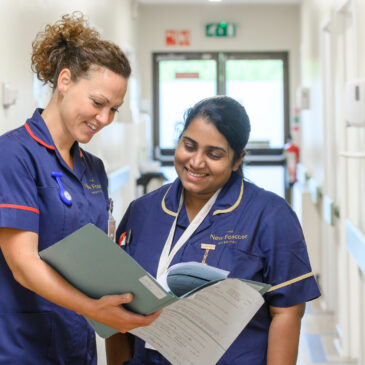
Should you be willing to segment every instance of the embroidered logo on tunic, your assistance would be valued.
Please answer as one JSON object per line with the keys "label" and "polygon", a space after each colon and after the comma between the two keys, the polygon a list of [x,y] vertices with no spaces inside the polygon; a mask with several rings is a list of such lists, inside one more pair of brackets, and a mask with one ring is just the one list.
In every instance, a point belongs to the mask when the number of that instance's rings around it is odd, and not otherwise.
{"label": "embroidered logo on tunic", "polygon": [[210,235],[210,239],[214,241],[220,241],[216,243],[220,245],[223,244],[237,244],[239,240],[244,240],[248,238],[247,234],[236,233],[232,230],[228,230],[225,234],[217,234],[211,233]]}
{"label": "embroidered logo on tunic", "polygon": [[94,181],[94,179],[90,179],[89,185],[88,183],[84,183],[85,188],[91,192],[91,194],[96,194],[103,193],[102,189],[101,184],[97,184],[93,183]]}

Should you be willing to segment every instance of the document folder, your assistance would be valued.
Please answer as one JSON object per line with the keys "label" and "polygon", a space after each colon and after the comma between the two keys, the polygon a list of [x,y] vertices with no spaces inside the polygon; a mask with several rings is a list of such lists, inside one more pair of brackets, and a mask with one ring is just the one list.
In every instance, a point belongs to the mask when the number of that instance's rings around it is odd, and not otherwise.
{"label": "document folder", "polygon": [[[128,293],[132,293],[134,297],[132,303],[124,305],[128,310],[141,314],[150,314],[171,303],[177,299],[167,293],[138,263],[116,244],[101,230],[92,224],[88,224],[55,244],[39,252],[41,258],[51,266],[62,276],[75,287],[90,297],[96,299],[106,295]],[[88,319],[91,325],[100,336],[106,338],[117,332],[115,329]]]}
{"label": "document folder", "polygon": [[[197,364],[215,364],[255,314],[264,302],[262,295],[271,285],[241,279],[225,278],[213,281],[194,289],[180,297],[165,289],[131,257],[96,226],[89,224],[39,253],[40,257],[75,287],[90,297],[97,299],[105,295],[131,293],[135,296],[132,302],[124,305],[128,310],[141,314],[150,314],[164,307],[161,316],[149,326],[137,328],[130,332],[146,341],[175,365]],[[115,329],[100,323],[87,319],[90,324],[100,336],[106,338],[116,333]],[[197,352],[196,345],[198,340],[205,343]],[[191,273],[191,265],[186,263]]]}

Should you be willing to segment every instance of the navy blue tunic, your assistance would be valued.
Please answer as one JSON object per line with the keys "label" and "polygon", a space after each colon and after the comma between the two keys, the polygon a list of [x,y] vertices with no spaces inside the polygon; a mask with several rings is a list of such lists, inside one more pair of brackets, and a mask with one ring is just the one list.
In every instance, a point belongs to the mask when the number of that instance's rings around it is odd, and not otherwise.
{"label": "navy blue tunic", "polygon": [[[60,155],[40,114],[41,110],[36,110],[33,116],[21,127],[0,136],[0,227],[14,228],[37,233],[39,238],[38,243],[39,251],[43,250],[88,223],[92,223],[107,232],[108,207],[107,178],[102,161],[88,153],[81,150],[76,142],[72,148],[74,170],[70,169]],[[0,364],[12,365],[13,364],[31,365],[50,364],[96,364],[95,334],[84,318],[74,312],[56,305],[28,290],[16,282],[0,250]],[[62,172],[61,182],[72,198],[72,205],[66,205],[59,197],[59,186],[55,178],[51,176],[52,172]]]}
{"label": "navy blue tunic", "polygon": [[[201,247],[201,243],[217,245],[215,249],[208,253],[206,264],[230,271],[229,277],[249,279],[270,284],[274,286],[296,279],[295,283],[284,286],[265,295],[265,303],[220,360],[218,365],[240,365],[244,364],[267,365],[268,332],[271,321],[269,306],[288,307],[317,298],[320,294],[316,281],[313,276],[301,279],[304,275],[312,273],[302,230],[295,214],[285,200],[276,195],[242,179],[237,173],[233,173],[230,179],[220,193],[211,211],[184,246],[178,251],[171,264],[192,261],[202,262],[205,251]],[[118,228],[117,238],[123,233],[131,231],[131,241],[126,247],[127,252],[143,266],[152,275],[156,276],[159,258],[177,212],[182,186],[178,178],[172,185],[167,185],[132,202]],[[145,349],[143,341],[137,338],[135,348],[135,357],[127,364],[170,364],[157,351]],[[173,246],[190,223],[184,205],[178,217]]]}

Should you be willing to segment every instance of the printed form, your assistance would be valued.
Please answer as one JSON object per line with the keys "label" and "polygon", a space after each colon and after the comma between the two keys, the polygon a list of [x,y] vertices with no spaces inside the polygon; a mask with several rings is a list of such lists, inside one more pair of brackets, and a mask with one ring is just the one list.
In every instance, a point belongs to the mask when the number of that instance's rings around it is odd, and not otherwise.
{"label": "printed form", "polygon": [[173,365],[188,365],[215,364],[225,352],[265,301],[258,291],[239,279],[226,279],[209,286],[165,307],[159,318],[149,326],[135,329],[130,332],[144,340],[168,359]]}

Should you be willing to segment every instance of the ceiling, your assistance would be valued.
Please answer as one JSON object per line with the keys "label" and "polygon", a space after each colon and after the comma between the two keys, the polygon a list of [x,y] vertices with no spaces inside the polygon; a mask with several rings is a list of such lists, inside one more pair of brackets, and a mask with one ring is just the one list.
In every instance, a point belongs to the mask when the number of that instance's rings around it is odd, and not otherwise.
{"label": "ceiling", "polygon": [[[300,4],[301,0],[222,0],[217,4]],[[144,4],[194,4],[192,3],[199,4],[210,4],[214,5],[214,3],[207,0],[138,0],[139,3]]]}

